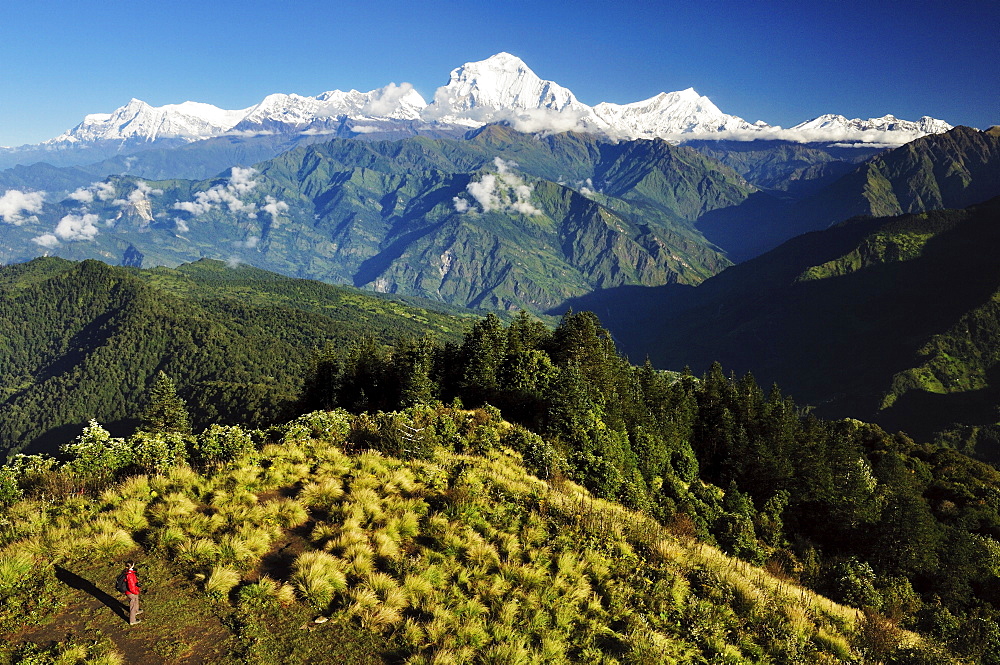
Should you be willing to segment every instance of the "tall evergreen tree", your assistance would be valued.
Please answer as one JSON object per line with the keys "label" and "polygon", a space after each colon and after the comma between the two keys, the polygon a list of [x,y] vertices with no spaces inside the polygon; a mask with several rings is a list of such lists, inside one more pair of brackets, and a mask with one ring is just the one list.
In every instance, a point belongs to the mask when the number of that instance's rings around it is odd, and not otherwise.
{"label": "tall evergreen tree", "polygon": [[139,430],[157,433],[173,432],[184,434],[190,434],[192,430],[190,420],[185,401],[178,396],[174,382],[161,370],[157,374],[148,397],[148,406],[141,416]]}

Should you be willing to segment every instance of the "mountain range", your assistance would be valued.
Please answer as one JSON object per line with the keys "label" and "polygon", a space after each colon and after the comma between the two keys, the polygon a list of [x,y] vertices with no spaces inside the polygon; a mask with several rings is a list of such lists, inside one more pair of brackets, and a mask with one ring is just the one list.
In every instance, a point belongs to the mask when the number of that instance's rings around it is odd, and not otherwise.
{"label": "mountain range", "polygon": [[88,114],[79,125],[41,144],[0,149],[0,167],[42,161],[78,164],[158,146],[171,146],[218,137],[244,138],[278,134],[307,138],[317,136],[379,137],[460,132],[494,122],[507,122],[523,132],[582,130],[617,139],[658,138],[676,141],[704,138],[733,139],[780,139],[801,142],[836,142],[898,145],[918,137],[951,129],[949,123],[926,116],[917,121],[900,120],[891,115],[864,120],[829,113],[786,129],[762,121],[752,122],[722,112],[711,100],[692,89],[660,94],[645,100],[624,104],[602,102],[592,106],[580,102],[569,89],[537,76],[521,59],[508,53],[499,53],[485,60],[466,63],[451,72],[448,83],[438,89],[429,103],[409,84],[391,84],[368,92],[332,90],[313,97],[294,94],[271,94],[254,106],[236,110],[221,109],[210,104],[190,102],[154,107],[136,98],[111,113]]}

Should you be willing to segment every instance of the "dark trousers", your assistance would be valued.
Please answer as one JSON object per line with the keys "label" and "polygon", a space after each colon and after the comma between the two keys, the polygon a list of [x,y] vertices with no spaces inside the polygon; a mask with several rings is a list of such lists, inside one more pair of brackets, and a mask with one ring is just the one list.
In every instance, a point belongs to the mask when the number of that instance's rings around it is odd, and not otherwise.
{"label": "dark trousers", "polygon": [[126,593],[126,598],[128,599],[129,607],[129,624],[135,624],[139,622],[137,616],[140,610],[139,607],[139,594]]}

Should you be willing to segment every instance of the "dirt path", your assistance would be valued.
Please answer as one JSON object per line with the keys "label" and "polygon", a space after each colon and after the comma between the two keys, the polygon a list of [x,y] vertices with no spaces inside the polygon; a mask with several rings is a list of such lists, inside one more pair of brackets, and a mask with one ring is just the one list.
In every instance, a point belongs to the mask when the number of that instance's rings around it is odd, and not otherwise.
{"label": "dirt path", "polygon": [[11,638],[13,643],[31,642],[45,647],[72,638],[86,640],[111,639],[128,664],[173,665],[192,665],[224,661],[232,645],[232,634],[213,612],[209,601],[185,580],[167,576],[163,565],[155,562],[139,566],[140,581],[143,586],[141,624],[129,626],[124,597],[113,589],[113,580],[120,567],[114,564],[89,566],[69,564],[55,569],[65,607],[44,625],[28,628]]}

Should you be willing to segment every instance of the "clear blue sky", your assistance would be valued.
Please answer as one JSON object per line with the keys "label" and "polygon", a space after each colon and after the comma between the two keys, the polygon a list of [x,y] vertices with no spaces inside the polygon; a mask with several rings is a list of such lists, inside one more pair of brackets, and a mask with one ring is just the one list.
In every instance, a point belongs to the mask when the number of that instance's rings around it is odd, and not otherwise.
{"label": "clear blue sky", "polygon": [[504,50],[521,57],[540,76],[570,88],[584,103],[639,101],[660,92],[694,88],[728,113],[787,127],[827,112],[866,118],[890,113],[911,120],[923,115],[983,128],[1000,122],[1000,4],[994,0],[913,1],[695,2],[578,1],[572,2],[417,2],[303,0],[291,3],[221,0],[87,3],[64,0],[10,0],[0,24],[0,146],[33,143],[55,136],[79,123],[86,113],[113,111],[134,96],[156,106],[192,100],[232,109],[248,107],[273,91],[311,95],[334,89],[371,89],[408,80],[429,100],[454,67]]}

